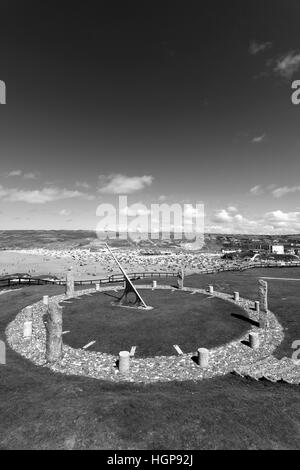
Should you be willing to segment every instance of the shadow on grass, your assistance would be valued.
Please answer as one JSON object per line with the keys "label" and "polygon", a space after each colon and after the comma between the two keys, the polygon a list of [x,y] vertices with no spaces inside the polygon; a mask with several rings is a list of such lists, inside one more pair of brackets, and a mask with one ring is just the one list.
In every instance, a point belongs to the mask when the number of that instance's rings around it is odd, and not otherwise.
{"label": "shadow on grass", "polygon": [[121,298],[121,297],[118,296],[110,293],[111,292],[104,292],[104,295],[114,298],[118,300],[122,299]]}
{"label": "shadow on grass", "polygon": [[232,313],[231,312],[231,316],[235,318],[239,319],[248,323],[254,326],[259,326],[259,322],[256,321],[251,319],[250,318],[240,314]]}

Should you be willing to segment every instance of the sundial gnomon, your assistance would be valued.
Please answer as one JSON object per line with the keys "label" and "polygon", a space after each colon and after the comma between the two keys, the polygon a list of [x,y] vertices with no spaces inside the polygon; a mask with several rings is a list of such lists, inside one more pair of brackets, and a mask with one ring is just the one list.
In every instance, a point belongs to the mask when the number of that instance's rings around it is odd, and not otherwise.
{"label": "sundial gnomon", "polygon": [[[111,250],[106,242],[106,247],[121,271],[124,277],[125,282],[124,291],[122,295],[115,304],[116,305],[125,307],[145,309],[152,309],[153,307],[147,305],[129,278],[126,272],[116,257]],[[133,301],[130,301],[128,297],[130,297],[133,296]]]}

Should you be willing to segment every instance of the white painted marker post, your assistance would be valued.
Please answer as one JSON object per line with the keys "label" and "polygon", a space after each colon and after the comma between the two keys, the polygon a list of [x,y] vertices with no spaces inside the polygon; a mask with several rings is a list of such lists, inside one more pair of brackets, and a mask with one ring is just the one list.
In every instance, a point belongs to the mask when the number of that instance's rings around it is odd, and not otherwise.
{"label": "white painted marker post", "polygon": [[239,301],[239,292],[234,292],[234,299],[235,301]]}
{"label": "white painted marker post", "polygon": [[126,374],[129,372],[130,364],[130,353],[127,351],[121,351],[119,354],[119,372],[122,374]]}
{"label": "white painted marker post", "polygon": [[259,347],[259,334],[254,332],[249,334],[249,344],[252,349],[258,349]]}
{"label": "white painted marker post", "polygon": [[100,284],[98,283],[96,283],[95,286],[96,291],[99,291],[100,289]]}
{"label": "white painted marker post", "polygon": [[6,346],[4,342],[5,341],[0,340],[0,365],[5,365],[6,363]]}
{"label": "white painted marker post", "polygon": [[183,355],[183,351],[181,349],[178,345],[173,345],[174,349],[176,350],[179,355]]}
{"label": "white painted marker post", "polygon": [[43,298],[43,303],[44,305],[48,305],[49,301],[49,296],[48,295],[44,295]]}
{"label": "white painted marker post", "polygon": [[205,368],[208,367],[209,355],[209,351],[205,348],[199,348],[198,351],[198,364],[201,368]]}
{"label": "white painted marker post", "polygon": [[208,286],[209,292],[211,295],[214,291],[214,287],[211,285]]}
{"label": "white painted marker post", "polygon": [[258,314],[260,311],[260,302],[259,301],[255,301],[255,310]]}
{"label": "white painted marker post", "polygon": [[154,280],[152,282],[152,288],[156,288],[157,286],[157,282],[158,281]]}
{"label": "white painted marker post", "polygon": [[131,356],[129,357],[134,357],[136,349],[136,346],[132,346],[129,354]]}
{"label": "white painted marker post", "polygon": [[95,340],[90,342],[84,346],[83,347],[82,349],[86,349],[93,345],[96,341]]}
{"label": "white painted marker post", "polygon": [[23,335],[24,339],[30,339],[32,335],[32,321],[26,321],[24,322],[23,331]]}

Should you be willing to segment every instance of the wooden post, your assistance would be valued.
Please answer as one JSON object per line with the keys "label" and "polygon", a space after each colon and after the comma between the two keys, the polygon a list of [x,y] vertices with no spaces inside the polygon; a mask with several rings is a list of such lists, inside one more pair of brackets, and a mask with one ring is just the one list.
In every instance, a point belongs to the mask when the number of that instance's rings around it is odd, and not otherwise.
{"label": "wooden post", "polygon": [[65,292],[68,297],[72,297],[74,294],[74,277],[73,272],[71,267],[67,272],[66,277],[66,288]]}
{"label": "wooden post", "polygon": [[259,295],[261,311],[265,313],[267,313],[268,309],[268,286],[267,282],[261,279],[259,279]]}
{"label": "wooden post", "polygon": [[59,303],[53,301],[48,304],[48,310],[46,318],[46,360],[49,362],[54,362],[62,358],[62,307],[57,304]]}
{"label": "wooden post", "polygon": [[184,285],[184,271],[182,267],[180,267],[180,268],[177,275],[177,285],[179,289],[183,289]]}

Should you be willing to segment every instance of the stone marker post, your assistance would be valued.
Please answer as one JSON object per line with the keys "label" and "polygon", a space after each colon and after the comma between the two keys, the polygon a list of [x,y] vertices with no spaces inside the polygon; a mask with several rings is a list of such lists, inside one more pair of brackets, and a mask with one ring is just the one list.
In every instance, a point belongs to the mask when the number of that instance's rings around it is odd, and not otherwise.
{"label": "stone marker post", "polygon": [[260,302],[259,301],[255,301],[255,310],[258,314],[260,311]]}
{"label": "stone marker post", "polygon": [[46,360],[49,362],[54,362],[62,358],[62,308],[57,302],[53,301],[48,304],[48,310],[46,318]]}
{"label": "stone marker post", "polygon": [[234,299],[236,302],[239,301],[239,292],[234,292]]}
{"label": "stone marker post", "polygon": [[26,321],[25,320],[23,327],[23,335],[24,339],[31,339],[32,333],[32,321],[30,320]]}
{"label": "stone marker post", "polygon": [[129,351],[121,351],[119,354],[119,372],[123,374],[127,374],[129,372],[130,366],[130,355]]}
{"label": "stone marker post", "polygon": [[259,300],[260,298],[259,305],[259,312],[258,310],[259,316],[259,324],[260,328],[266,328],[268,324],[267,320],[268,304],[268,286],[267,282],[261,279],[259,279]]}
{"label": "stone marker post", "polygon": [[184,272],[182,267],[181,267],[178,272],[177,277],[177,285],[179,289],[182,289],[184,286]]}
{"label": "stone marker post", "polygon": [[204,368],[208,367],[209,355],[209,351],[205,348],[199,348],[198,351],[198,355],[197,362],[200,367]]}
{"label": "stone marker post", "polygon": [[66,288],[65,293],[68,297],[72,297],[74,294],[74,275],[71,267],[67,272],[66,277]]}
{"label": "stone marker post", "polygon": [[261,279],[259,279],[259,295],[261,311],[265,313],[267,313],[268,309],[268,286],[267,282]]}
{"label": "stone marker post", "polygon": [[4,341],[0,340],[0,365],[5,365],[6,363],[6,345]]}
{"label": "stone marker post", "polygon": [[258,333],[252,332],[249,335],[249,344],[252,349],[258,349],[259,347],[259,337]]}

